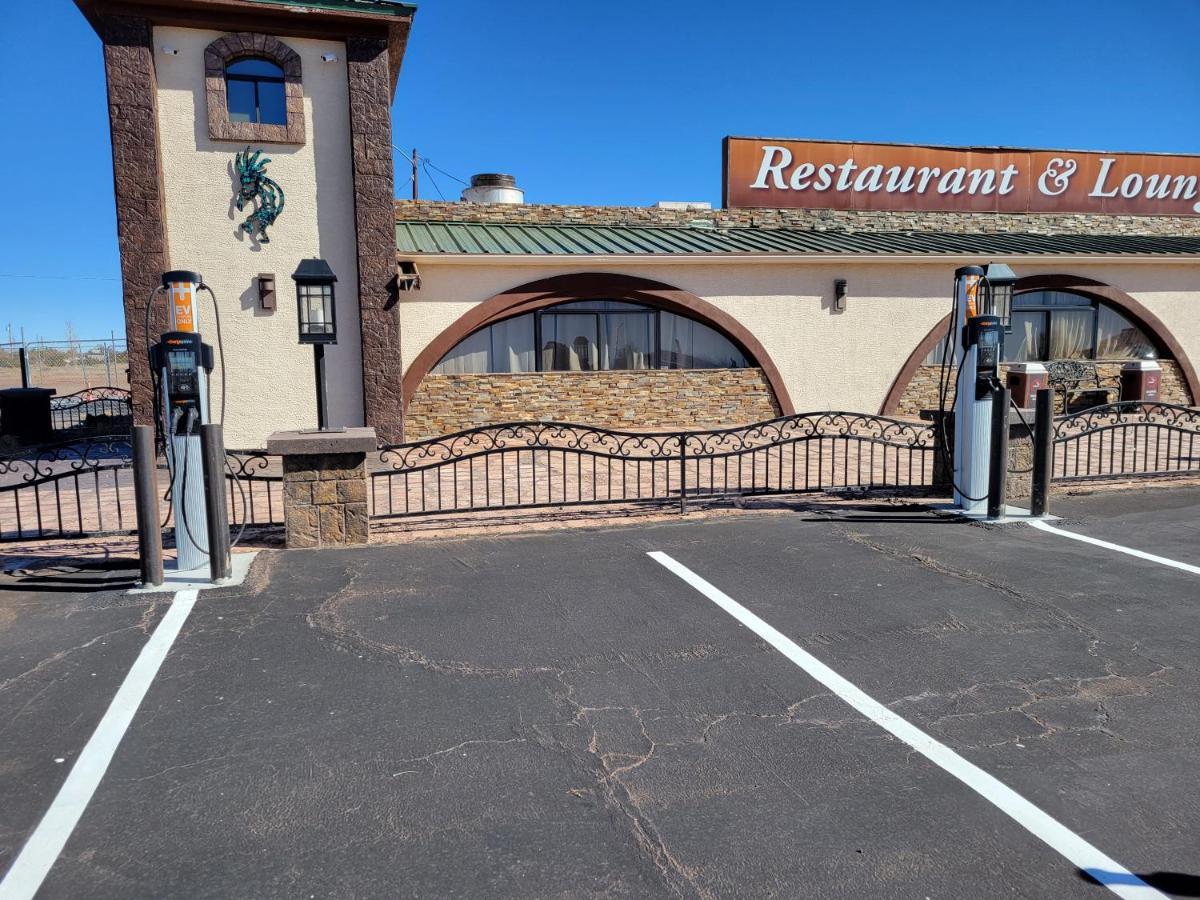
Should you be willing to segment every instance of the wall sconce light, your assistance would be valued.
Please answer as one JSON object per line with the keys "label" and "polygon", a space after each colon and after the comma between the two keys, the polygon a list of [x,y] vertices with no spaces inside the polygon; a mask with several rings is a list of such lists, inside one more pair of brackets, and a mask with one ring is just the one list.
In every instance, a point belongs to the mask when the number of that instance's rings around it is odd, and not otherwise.
{"label": "wall sconce light", "polygon": [[414,261],[407,260],[398,262],[396,282],[397,291],[419,290],[421,284],[419,272]]}
{"label": "wall sconce light", "polygon": [[179,54],[179,49],[171,45],[163,45],[161,48],[162,52],[167,55],[176,56]]}
{"label": "wall sconce light", "polygon": [[845,312],[847,304],[847,279],[836,279],[834,282],[834,300],[833,309],[837,312]]}
{"label": "wall sconce light", "polygon": [[321,58],[325,63],[329,63],[336,62],[338,58],[336,54],[332,52],[327,52],[322,54]]}
{"label": "wall sconce light", "polygon": [[271,273],[260,273],[257,277],[257,283],[259,299],[261,308],[265,310],[273,310],[276,308],[275,279],[275,275]]}

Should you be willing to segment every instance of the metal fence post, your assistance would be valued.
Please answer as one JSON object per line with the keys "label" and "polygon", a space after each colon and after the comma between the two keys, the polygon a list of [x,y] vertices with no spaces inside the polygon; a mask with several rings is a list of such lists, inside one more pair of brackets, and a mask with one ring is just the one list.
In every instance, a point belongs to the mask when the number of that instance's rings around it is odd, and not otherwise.
{"label": "metal fence post", "polygon": [[1053,391],[1044,387],[1036,392],[1035,407],[1034,439],[1031,487],[1031,514],[1039,517],[1048,514],[1050,486],[1052,475],[1054,436]]}
{"label": "metal fence post", "polygon": [[679,434],[680,460],[680,515],[685,515],[687,511],[686,486],[686,448],[687,434]]}
{"label": "metal fence post", "polygon": [[987,514],[989,519],[1003,518],[1006,506],[1007,477],[1009,440],[1009,415],[1010,391],[1007,387],[992,391],[992,425]]}
{"label": "metal fence post", "polygon": [[207,537],[211,580],[215,582],[227,578],[232,574],[230,554],[229,528],[227,514],[223,434],[223,427],[218,424],[206,424],[200,426],[200,438],[207,525]]}
{"label": "metal fence post", "polygon": [[157,478],[157,467],[153,431],[150,426],[133,426],[133,454],[135,501],[138,529],[140,571],[143,585],[158,586],[164,582],[161,528],[159,518]]}
{"label": "metal fence post", "polygon": [[31,386],[30,381],[29,362],[25,346],[22,345],[18,348],[19,362],[21,373],[21,386],[26,389]]}

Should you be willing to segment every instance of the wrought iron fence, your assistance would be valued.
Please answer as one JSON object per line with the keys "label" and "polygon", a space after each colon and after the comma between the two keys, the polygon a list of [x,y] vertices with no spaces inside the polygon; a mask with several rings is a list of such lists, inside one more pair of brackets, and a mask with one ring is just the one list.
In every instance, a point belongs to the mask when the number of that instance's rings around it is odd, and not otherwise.
{"label": "wrought iron fence", "polygon": [[1115,479],[1132,477],[1200,474],[1200,409],[1170,404],[1138,402],[1121,402],[1096,407],[1055,420],[1052,473],[1055,481]]}
{"label": "wrought iron fence", "polygon": [[132,448],[128,435],[114,435],[60,443],[36,448],[0,460],[0,541],[32,539],[95,536],[130,533],[136,529],[132,471]]}
{"label": "wrought iron fence", "polygon": [[898,493],[928,493],[933,479],[934,431],[924,424],[850,413],[830,412],[788,416],[744,427],[710,431],[628,432],[555,422],[521,422],[479,427],[432,439],[382,448],[372,477],[371,516],[376,519],[475,511],[599,505],[678,504],[682,511],[688,502],[750,495],[793,494],[840,489],[889,490]]}
{"label": "wrought iron fence", "polygon": [[226,480],[228,488],[229,516],[231,526],[240,527],[243,523],[250,526],[280,526],[284,525],[282,494],[282,465],[280,456],[268,454],[265,450],[239,450],[227,450],[226,457],[227,463]]}
{"label": "wrought iron fence", "polygon": [[131,394],[128,390],[106,386],[88,389],[64,396],[50,398],[51,414],[51,426],[55,434],[65,439],[69,436],[130,433],[132,422]]}
{"label": "wrought iron fence", "polygon": [[[27,449],[0,460],[0,541],[95,537],[135,533],[136,523],[131,441],[128,435],[107,435],[73,440]],[[252,526],[273,527],[283,526],[281,458],[256,450],[232,450],[227,453],[226,485],[230,527]],[[170,469],[162,459],[159,463],[160,515],[163,527],[170,526]]]}

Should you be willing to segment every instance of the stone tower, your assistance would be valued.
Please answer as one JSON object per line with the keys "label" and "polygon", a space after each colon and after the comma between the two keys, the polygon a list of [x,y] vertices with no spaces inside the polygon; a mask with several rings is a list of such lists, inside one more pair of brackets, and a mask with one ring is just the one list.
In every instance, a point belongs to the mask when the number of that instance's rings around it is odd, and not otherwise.
{"label": "stone tower", "polygon": [[[227,373],[224,418],[229,446],[259,446],[270,431],[315,424],[316,402],[311,351],[297,341],[297,301],[292,276],[302,259],[322,258],[335,274],[338,341],[327,357],[330,425],[373,424],[383,440],[399,440],[401,423],[399,332],[394,306],[395,273],[394,198],[390,105],[415,7],[393,0],[76,0],[102,41],[107,80],[125,316],[136,418],[149,421],[152,392],[146,357],[145,306],[162,273],[176,268],[200,272],[216,294]],[[283,195],[283,207],[264,230],[242,224],[263,202],[258,197],[238,209],[239,153],[248,149],[266,163],[262,169]],[[199,307],[200,329],[208,343],[215,343],[217,318],[205,296]],[[163,330],[164,305],[156,299],[150,336]],[[220,373],[213,372],[213,420],[220,418]],[[263,275],[274,276],[275,298],[263,294]]]}

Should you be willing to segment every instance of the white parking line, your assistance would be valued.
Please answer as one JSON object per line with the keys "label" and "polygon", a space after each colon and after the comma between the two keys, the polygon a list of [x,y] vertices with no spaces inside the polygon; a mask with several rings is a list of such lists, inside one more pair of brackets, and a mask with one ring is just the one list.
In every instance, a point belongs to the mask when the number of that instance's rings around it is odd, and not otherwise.
{"label": "white parking line", "polygon": [[1134,874],[995,778],[931,737],[867,694],[803,649],[772,626],[667,554],[653,550],[648,555],[727,612],[857,711],[886,730],[979,794],[1031,833],[1118,896],[1130,900],[1166,897]]}
{"label": "white parking line", "polygon": [[115,752],[166,655],[193,607],[198,594],[197,590],[184,590],[176,594],[168,610],[140,653],[48,810],[0,884],[0,900],[28,900],[36,894],[69,838],[106,772]]}
{"label": "white parking line", "polygon": [[1192,565],[1102,540],[1057,528],[1043,521],[1034,519],[1029,521],[1030,525],[1043,531],[1146,560],[1194,574],[1200,575],[1200,566]]}

